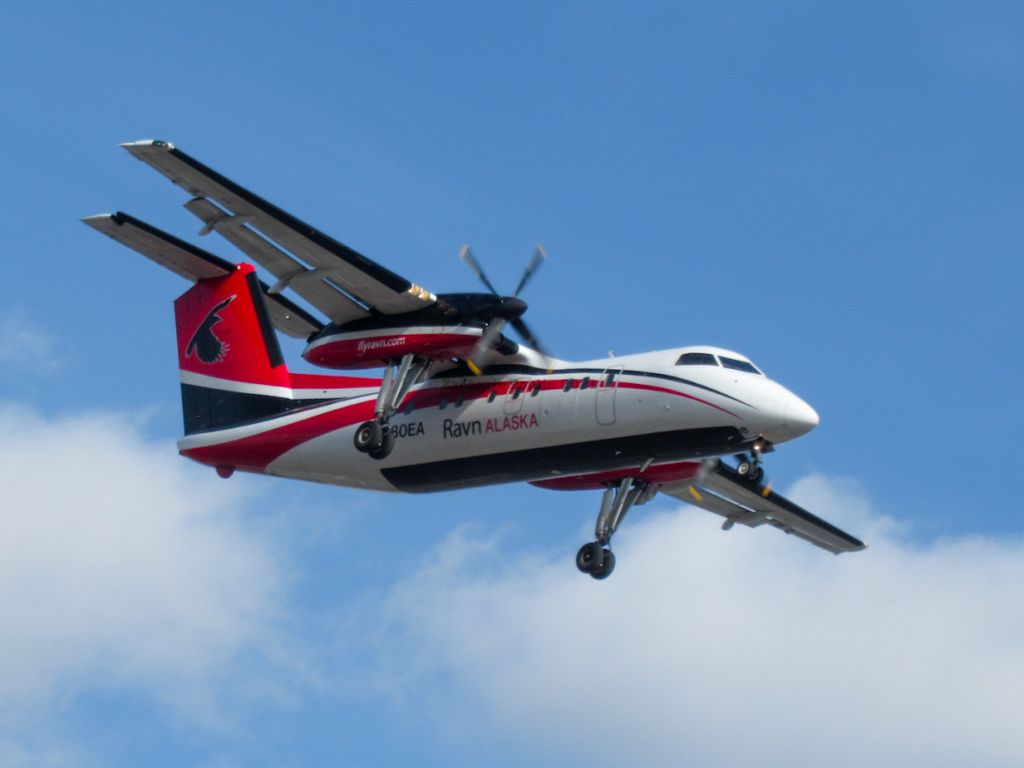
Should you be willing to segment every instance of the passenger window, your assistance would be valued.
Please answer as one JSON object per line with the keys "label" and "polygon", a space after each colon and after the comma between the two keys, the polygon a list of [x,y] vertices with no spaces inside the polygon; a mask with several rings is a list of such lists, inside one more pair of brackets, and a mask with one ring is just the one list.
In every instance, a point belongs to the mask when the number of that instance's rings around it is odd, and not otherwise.
{"label": "passenger window", "polygon": [[531,393],[531,397],[536,397],[540,393],[541,387],[541,383],[537,382],[532,386]]}
{"label": "passenger window", "polygon": [[455,403],[455,407],[457,408],[461,408],[463,406],[464,402],[464,397],[461,393],[457,398]]}
{"label": "passenger window", "polygon": [[590,377],[589,376],[582,378],[580,385],[580,389],[587,389],[590,384]]}
{"label": "passenger window", "polygon": [[566,380],[563,386],[563,391],[565,392],[569,392],[572,388],[573,383],[572,380]]}
{"label": "passenger window", "polygon": [[709,353],[695,352],[683,353],[677,361],[676,365],[706,365],[717,366],[718,364],[714,355]]}
{"label": "passenger window", "polygon": [[487,401],[490,403],[494,402],[494,401],[496,397],[496,390],[491,390],[491,391],[488,396]]}

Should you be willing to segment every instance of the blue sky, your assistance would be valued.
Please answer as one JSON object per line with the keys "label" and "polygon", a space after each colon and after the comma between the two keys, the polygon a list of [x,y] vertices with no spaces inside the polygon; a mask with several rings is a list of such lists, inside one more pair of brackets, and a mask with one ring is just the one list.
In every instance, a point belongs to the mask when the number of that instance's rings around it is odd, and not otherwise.
{"label": "blue sky", "polygon": [[[1020,765],[1024,739],[999,718],[1024,706],[1021,504],[1013,440],[1024,428],[1019,402],[1021,245],[1024,238],[1024,13],[1014,4],[440,4],[273,4],[252,2],[138,7],[24,4],[7,10],[0,48],[5,297],[0,309],[0,476],[9,492],[0,524],[0,657],[0,762],[15,765],[453,765],[640,761],[780,765],[820,764],[840,742],[851,765],[898,755],[903,765]],[[634,512],[617,539],[618,572],[601,586],[575,574],[571,557],[592,526],[598,498],[510,486],[423,497],[385,496],[238,475],[226,483],[175,456],[180,423],[170,303],[185,284],[80,225],[79,217],[118,208],[198,242],[182,193],[115,145],[161,137],[408,278],[437,292],[477,288],[456,253],[468,241],[496,283],[512,288],[536,241],[551,255],[527,292],[530,323],[554,353],[569,360],[706,342],[740,350],[818,409],[822,426],[771,456],[767,469],[778,487],[872,543],[868,552],[835,560],[767,530],[720,535],[715,522],[664,498]],[[794,726],[782,710],[815,724],[815,737],[784,739]],[[620,733],[601,740],[604,707],[622,711]],[[731,736],[724,719],[759,722]],[[234,259],[226,242],[202,245]]]}

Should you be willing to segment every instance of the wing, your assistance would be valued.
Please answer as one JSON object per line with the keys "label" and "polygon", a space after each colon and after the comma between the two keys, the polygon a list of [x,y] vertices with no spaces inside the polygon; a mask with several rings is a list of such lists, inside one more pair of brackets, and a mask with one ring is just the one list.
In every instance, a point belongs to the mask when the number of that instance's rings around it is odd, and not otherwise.
{"label": "wing", "polygon": [[[235,265],[158,229],[122,212],[112,214],[101,214],[82,219],[86,224],[181,276],[192,281],[219,277],[234,271]],[[264,293],[265,303],[275,328],[290,336],[305,339],[322,328],[323,324],[311,315],[284,297],[270,294],[267,285],[261,282]]]}
{"label": "wing", "polygon": [[154,168],[194,196],[185,207],[205,223],[201,235],[216,231],[274,275],[278,282],[269,291],[274,295],[288,286],[338,324],[368,316],[373,311],[385,314],[399,314],[425,308],[436,301],[436,296],[385,268],[291,215],[163,141],[141,141],[121,145],[134,156]]}
{"label": "wing", "polygon": [[728,530],[735,522],[755,528],[766,523],[836,554],[862,550],[866,545],[856,538],[812,514],[763,485],[752,484],[741,477],[735,470],[719,461],[708,462],[708,470],[703,479],[693,484],[687,483],[665,484],[660,491],[726,518],[723,528]]}

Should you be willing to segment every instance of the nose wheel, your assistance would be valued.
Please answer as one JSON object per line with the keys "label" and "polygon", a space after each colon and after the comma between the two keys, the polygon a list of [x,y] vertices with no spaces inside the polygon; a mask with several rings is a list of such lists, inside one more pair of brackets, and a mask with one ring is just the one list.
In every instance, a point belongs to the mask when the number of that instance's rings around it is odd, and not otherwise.
{"label": "nose wheel", "polygon": [[616,559],[610,547],[612,536],[620,525],[626,514],[633,505],[647,503],[656,493],[656,488],[645,481],[627,477],[614,484],[609,484],[604,493],[595,528],[595,541],[583,545],[577,553],[576,564],[580,571],[589,575],[596,580],[602,580],[610,576],[615,567]]}
{"label": "nose wheel", "polygon": [[738,474],[745,479],[754,484],[760,483],[764,478],[764,471],[762,465],[762,453],[774,451],[774,447],[766,441],[757,441],[751,448],[749,455],[741,453],[736,455]]}
{"label": "nose wheel", "polygon": [[748,459],[744,457],[738,460],[737,472],[744,478],[753,483],[759,482],[764,476],[764,471],[760,464]]}

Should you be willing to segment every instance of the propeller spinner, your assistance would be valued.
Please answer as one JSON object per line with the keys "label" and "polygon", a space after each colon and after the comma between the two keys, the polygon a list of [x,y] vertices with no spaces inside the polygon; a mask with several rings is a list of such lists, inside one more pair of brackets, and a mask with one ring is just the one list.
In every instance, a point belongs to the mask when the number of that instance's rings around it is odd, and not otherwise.
{"label": "propeller spinner", "polygon": [[503,296],[496,290],[468,245],[463,245],[460,251],[460,257],[482,282],[500,301],[494,312],[493,317],[486,326],[482,336],[466,359],[467,366],[478,376],[486,355],[496,344],[506,324],[510,324],[524,340],[529,345],[547,356],[546,352],[536,336],[522,319],[522,314],[527,310],[527,304],[518,297],[547,256],[543,246],[538,245],[533,253],[515,290],[511,297]]}

